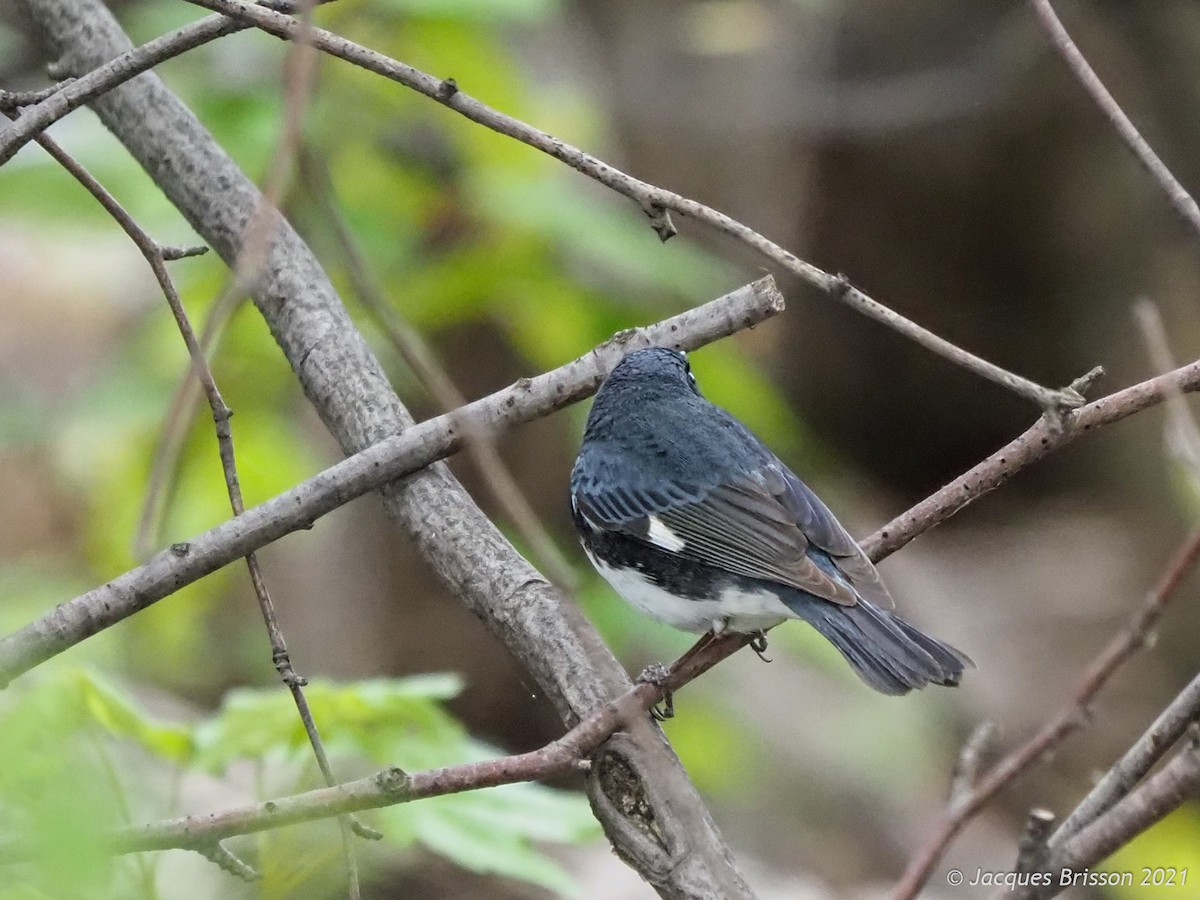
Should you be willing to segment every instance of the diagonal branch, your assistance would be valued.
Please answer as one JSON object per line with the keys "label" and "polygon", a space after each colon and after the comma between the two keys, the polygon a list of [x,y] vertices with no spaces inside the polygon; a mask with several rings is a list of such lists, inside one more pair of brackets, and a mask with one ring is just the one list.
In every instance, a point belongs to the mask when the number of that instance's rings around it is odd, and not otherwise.
{"label": "diagonal branch", "polygon": [[1126,625],[1114,636],[1089,665],[1070,702],[1042,726],[1034,736],[1002,757],[978,781],[970,791],[953,800],[940,819],[933,833],[914,855],[893,891],[892,900],[911,900],[917,896],[950,843],[973,817],[1001,790],[1013,782],[1069,736],[1089,724],[1094,699],[1124,663],[1148,644],[1153,629],[1176,594],[1184,578],[1200,559],[1200,529],[1196,529],[1179,547],[1158,582]]}
{"label": "diagonal branch", "polygon": [[[160,64],[219,38],[247,29],[251,26],[218,14],[189,24],[138,47],[129,49],[80,75],[41,91],[24,93],[0,91],[0,109],[24,108],[21,117],[0,133],[0,166],[6,162],[27,143],[74,110]],[[264,5],[283,12],[299,9],[299,0],[262,0]]]}
{"label": "diagonal branch", "polygon": [[1185,803],[1200,795],[1200,746],[1194,738],[1134,791],[1123,797],[1111,808],[1083,827],[1061,845],[1049,852],[1040,869],[1050,877],[1040,882],[1019,886],[1008,895],[1017,900],[1045,900],[1060,893],[1080,876],[1086,880],[1087,871]]}
{"label": "diagonal branch", "polygon": [[[326,162],[307,148],[300,156],[300,169],[305,183],[344,257],[349,282],[357,299],[371,314],[401,357],[445,413],[464,406],[468,402],[422,336],[387,297],[378,277],[371,269],[342,212]],[[492,433],[468,431],[466,450],[501,512],[526,544],[535,564],[561,589],[570,593],[578,587],[577,577],[501,456]]]}
{"label": "diagonal branch", "polygon": [[1049,842],[1052,849],[1060,847],[1114,806],[1133,789],[1183,736],[1189,727],[1200,720],[1200,676],[1196,676],[1159,715],[1148,729],[1104,776],[1051,837]]}
{"label": "diagonal branch", "polygon": [[332,466],[294,488],[187,541],[176,543],[141,565],[95,589],[66,602],[30,626],[0,639],[0,683],[6,683],[21,673],[208,574],[294,531],[310,528],[318,518],[360,496],[458,451],[469,428],[491,432],[530,421],[585,398],[596,390],[604,376],[629,349],[653,345],[668,345],[691,350],[756,323],[783,310],[783,300],[768,277],[730,294],[646,328],[622,332],[584,356],[546,374],[523,380],[448,414],[416,424]]}
{"label": "diagonal branch", "polygon": [[[839,301],[884,324],[939,355],[1040,405],[1053,420],[1083,403],[1081,396],[1069,389],[1051,390],[999,367],[942,338],[864,294],[841,275],[832,274],[802,260],[739,221],[705,205],[641,181],[540,130],[493,109],[461,92],[452,79],[442,80],[322,29],[310,28],[298,20],[264,6],[232,0],[188,0],[287,40],[308,39],[319,49],[402,84],[441,103],[477,123],[539,149],[636,202],[650,218],[655,229],[664,240],[675,234],[668,210],[695,219],[731,237]],[[56,109],[49,99],[19,134],[0,134],[0,164],[38,129],[67,111],[61,98]],[[88,79],[82,77],[57,94],[77,105],[96,95],[99,86],[90,80],[83,89],[74,86]],[[108,74],[108,83],[120,83],[121,73]],[[140,72],[156,63],[137,59]],[[159,56],[170,51],[158,49]]]}
{"label": "diagonal branch", "polygon": [[1149,145],[1105,86],[1071,38],[1048,0],[1030,0],[1032,8],[1044,31],[1075,77],[1102,113],[1110,122],[1120,138],[1163,192],[1178,216],[1200,237],[1200,210],[1196,202]]}

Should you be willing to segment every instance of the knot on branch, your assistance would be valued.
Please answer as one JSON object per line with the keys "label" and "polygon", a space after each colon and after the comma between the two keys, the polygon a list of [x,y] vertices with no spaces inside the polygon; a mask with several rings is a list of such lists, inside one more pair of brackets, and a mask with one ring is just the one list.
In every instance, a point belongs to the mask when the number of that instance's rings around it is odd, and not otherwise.
{"label": "knot on branch", "polygon": [[272,662],[283,683],[290,688],[301,688],[308,685],[308,680],[296,672],[293,667],[287,649],[277,649],[272,656]]}
{"label": "knot on branch", "polygon": [[208,253],[210,248],[206,245],[197,245],[193,246],[159,246],[159,254],[164,261],[175,261],[181,259],[200,256]]}
{"label": "knot on branch", "polygon": [[402,768],[392,766],[381,771],[375,776],[375,780],[380,790],[390,796],[401,797],[407,794],[411,784],[409,776]]}
{"label": "knot on branch", "polygon": [[665,205],[651,200],[643,200],[640,207],[650,220],[651,226],[658,236],[661,242],[665,243],[677,234],[677,229],[674,225],[669,212]]}

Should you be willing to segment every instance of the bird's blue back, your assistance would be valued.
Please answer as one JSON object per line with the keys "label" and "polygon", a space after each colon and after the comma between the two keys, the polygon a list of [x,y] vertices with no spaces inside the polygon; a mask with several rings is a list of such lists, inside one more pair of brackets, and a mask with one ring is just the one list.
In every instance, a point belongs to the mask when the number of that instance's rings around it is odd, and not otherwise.
{"label": "bird's blue back", "polygon": [[777,460],[770,450],[742,424],[698,394],[689,379],[685,361],[671,350],[645,351],[624,364],[630,371],[617,370],[598,393],[589,416],[581,453],[572,474],[572,488],[592,492],[601,487],[606,492],[618,489],[661,495],[661,505],[650,496],[651,506],[661,509],[700,498],[714,488]]}

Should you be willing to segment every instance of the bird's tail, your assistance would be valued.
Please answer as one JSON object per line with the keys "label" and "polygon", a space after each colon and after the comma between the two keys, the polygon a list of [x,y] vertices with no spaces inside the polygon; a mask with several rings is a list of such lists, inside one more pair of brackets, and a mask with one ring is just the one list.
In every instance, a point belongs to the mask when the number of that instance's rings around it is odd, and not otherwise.
{"label": "bird's tail", "polygon": [[860,599],[855,606],[843,606],[804,595],[789,605],[837,648],[862,679],[873,688],[885,694],[901,695],[930,683],[951,686],[958,684],[965,669],[975,664],[963,653],[924,633],[900,617]]}

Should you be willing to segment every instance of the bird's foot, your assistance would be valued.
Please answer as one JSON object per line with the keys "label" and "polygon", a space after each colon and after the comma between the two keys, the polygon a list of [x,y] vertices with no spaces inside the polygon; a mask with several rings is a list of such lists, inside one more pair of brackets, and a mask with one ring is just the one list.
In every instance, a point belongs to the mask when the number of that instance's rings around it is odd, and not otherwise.
{"label": "bird's foot", "polygon": [[[650,684],[662,688],[671,673],[670,668],[660,662],[649,665],[639,674],[637,681]],[[665,689],[661,709],[659,703],[650,707],[649,712],[656,721],[662,722],[674,717],[673,693]]]}
{"label": "bird's foot", "polygon": [[760,630],[749,640],[749,646],[763,662],[770,663],[772,660],[765,655],[768,645],[768,641],[765,631]]}
{"label": "bird's foot", "polygon": [[675,714],[672,692],[666,690],[662,703],[653,705],[649,709],[649,713],[654,720],[661,723],[673,718]]}

